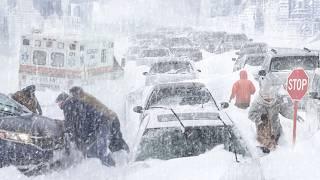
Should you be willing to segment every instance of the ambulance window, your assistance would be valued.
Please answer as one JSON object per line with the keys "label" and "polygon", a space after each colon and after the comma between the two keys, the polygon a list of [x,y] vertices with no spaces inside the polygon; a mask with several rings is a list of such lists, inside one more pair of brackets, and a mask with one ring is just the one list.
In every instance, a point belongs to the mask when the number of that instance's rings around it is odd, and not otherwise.
{"label": "ambulance window", "polygon": [[30,40],[26,39],[23,39],[23,45],[30,45]]}
{"label": "ambulance window", "polygon": [[36,65],[46,65],[46,59],[47,53],[45,51],[35,50],[33,53],[33,63]]}
{"label": "ambulance window", "polygon": [[35,47],[41,47],[41,41],[39,40],[35,40]]}
{"label": "ambulance window", "polygon": [[46,47],[51,48],[53,44],[53,42],[51,41],[47,41],[46,43]]}
{"label": "ambulance window", "polygon": [[64,49],[64,43],[59,42],[58,45],[59,50],[60,49]]}
{"label": "ambulance window", "polygon": [[102,49],[101,54],[101,63],[106,63],[106,49]]}
{"label": "ambulance window", "polygon": [[69,50],[76,50],[76,44],[70,44],[69,48],[71,49]]}
{"label": "ambulance window", "polygon": [[51,66],[56,67],[63,67],[64,65],[64,61],[65,55],[62,53],[57,52],[53,52],[52,54],[51,52]]}

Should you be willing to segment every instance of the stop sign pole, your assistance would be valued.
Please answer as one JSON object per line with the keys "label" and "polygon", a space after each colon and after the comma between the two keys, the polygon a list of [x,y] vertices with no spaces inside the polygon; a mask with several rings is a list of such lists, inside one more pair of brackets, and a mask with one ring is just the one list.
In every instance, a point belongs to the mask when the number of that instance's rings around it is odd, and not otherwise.
{"label": "stop sign pole", "polygon": [[309,80],[308,76],[304,70],[304,69],[299,68],[294,70],[293,70],[288,77],[287,82],[287,91],[292,100],[294,104],[294,109],[293,136],[293,145],[295,145],[296,139],[296,130],[297,118],[298,102],[303,98],[306,93],[308,89],[308,86]]}

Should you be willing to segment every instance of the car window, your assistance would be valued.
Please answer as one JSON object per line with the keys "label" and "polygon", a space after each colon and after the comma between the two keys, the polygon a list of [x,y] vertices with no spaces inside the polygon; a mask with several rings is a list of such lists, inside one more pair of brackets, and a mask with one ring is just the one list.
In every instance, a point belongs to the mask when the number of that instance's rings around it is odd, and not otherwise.
{"label": "car window", "polygon": [[35,50],[33,53],[33,63],[36,65],[46,65],[46,61],[47,53],[44,51],[39,50]]}
{"label": "car window", "polygon": [[276,57],[272,58],[270,66],[270,70],[273,72],[281,71],[286,70],[292,70],[296,68],[302,68],[306,70],[314,70],[319,67],[319,57],[317,56],[287,56],[283,57]]}
{"label": "car window", "polygon": [[[187,137],[182,133],[180,128],[163,128],[147,129],[144,133],[140,142],[136,159],[138,161],[149,159],[160,159],[165,160],[175,158],[192,156],[196,156],[214,148],[215,146],[220,145],[224,145],[225,150],[234,150],[230,147],[236,148],[238,154],[239,153],[245,154],[245,151],[243,147],[237,139],[230,139],[230,134],[229,132],[233,133],[232,129],[228,126],[212,126],[210,127],[193,127],[188,129],[188,133]],[[235,138],[234,134],[231,135]]]}
{"label": "car window", "polygon": [[51,52],[51,66],[56,67],[64,67],[65,56],[64,53],[57,52],[53,52],[52,54]]}
{"label": "car window", "polygon": [[141,53],[141,57],[165,57],[169,56],[169,54],[167,50],[163,49],[157,49],[155,50],[145,50]]}
{"label": "car window", "polygon": [[6,96],[0,94],[0,117],[10,116],[19,115],[23,113],[26,113],[31,112],[23,106],[19,104],[13,100],[9,98]]}
{"label": "car window", "polygon": [[181,73],[190,73],[192,70],[191,64],[188,62],[159,62],[161,63],[157,63],[152,66],[149,72],[150,72],[150,74],[170,73],[174,74]]}
{"label": "car window", "polygon": [[[201,105],[209,103],[215,103],[213,98],[207,88],[195,86],[169,86],[167,87],[162,87],[153,91],[151,96],[149,99],[147,108],[151,106],[163,106],[194,105]],[[217,106],[216,109],[218,109]]]}
{"label": "car window", "polygon": [[261,66],[263,63],[265,59],[265,57],[263,56],[250,56],[246,58],[246,60],[245,65],[254,66]]}

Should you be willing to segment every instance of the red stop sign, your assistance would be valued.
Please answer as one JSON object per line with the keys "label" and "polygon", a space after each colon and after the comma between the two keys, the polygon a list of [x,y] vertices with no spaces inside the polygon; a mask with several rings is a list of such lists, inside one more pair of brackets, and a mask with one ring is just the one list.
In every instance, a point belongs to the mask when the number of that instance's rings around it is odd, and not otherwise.
{"label": "red stop sign", "polygon": [[294,69],[288,77],[287,82],[287,90],[292,100],[301,100],[306,93],[308,89],[308,85],[309,81],[308,75],[306,73],[303,69]]}

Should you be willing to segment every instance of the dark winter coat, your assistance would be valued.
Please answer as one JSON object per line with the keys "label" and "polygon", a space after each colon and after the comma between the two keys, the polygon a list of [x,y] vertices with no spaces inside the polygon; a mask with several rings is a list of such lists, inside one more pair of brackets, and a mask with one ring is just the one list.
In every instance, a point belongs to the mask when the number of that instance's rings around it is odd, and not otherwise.
{"label": "dark winter coat", "polygon": [[293,110],[292,106],[288,103],[284,102],[283,98],[276,97],[270,102],[265,101],[260,95],[254,100],[251,106],[249,112],[249,119],[255,122],[257,130],[257,140],[264,146],[271,148],[275,148],[278,140],[282,132],[282,127],[280,123],[279,114],[280,114],[289,119],[293,119]]}
{"label": "dark winter coat", "polygon": [[77,90],[79,91],[75,95],[78,99],[86,104],[87,104],[101,113],[103,123],[106,123],[109,129],[110,134],[109,137],[110,142],[109,149],[113,152],[118,151],[123,149],[124,150],[129,151],[129,148],[127,144],[123,139],[120,127],[120,122],[118,117],[116,113],[111,110],[96,98],[93,96],[83,91],[82,88],[78,87]]}
{"label": "dark winter coat", "polygon": [[62,109],[64,113],[65,119],[65,131],[70,135],[71,139],[75,142],[77,146],[81,151],[85,151],[85,148],[94,142],[95,142],[96,138],[95,136],[97,128],[98,128],[99,124],[98,124],[101,119],[101,115],[91,107],[87,105],[79,100],[73,97],[69,97],[62,105]]}
{"label": "dark winter coat", "polygon": [[42,115],[42,110],[38,101],[34,93],[32,93],[25,91],[21,90],[23,91],[18,91],[12,95],[12,99],[13,99],[22,105],[23,105],[27,108],[34,113],[38,113],[38,114]]}

